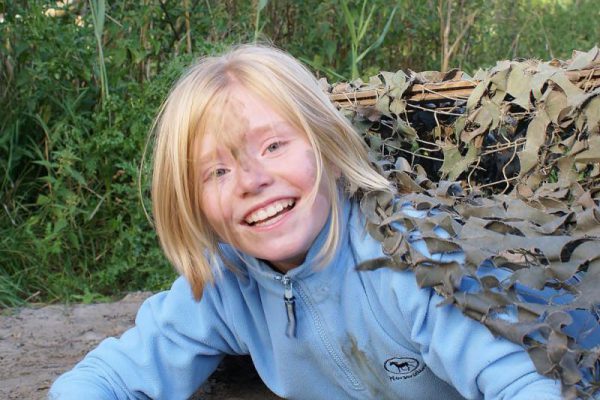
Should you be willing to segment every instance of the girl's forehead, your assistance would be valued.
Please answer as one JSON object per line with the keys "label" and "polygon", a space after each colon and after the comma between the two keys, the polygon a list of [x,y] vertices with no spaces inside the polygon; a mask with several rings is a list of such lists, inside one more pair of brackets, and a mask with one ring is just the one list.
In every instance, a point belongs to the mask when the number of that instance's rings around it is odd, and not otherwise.
{"label": "girl's forehead", "polygon": [[241,87],[230,89],[226,95],[215,98],[210,108],[206,109],[197,133],[197,141],[200,146],[199,150],[202,157],[214,152],[220,148],[234,150],[244,145],[263,139],[265,135],[277,134],[288,135],[293,131],[305,135],[302,129],[297,126],[286,112],[277,110],[284,107],[278,107],[263,100],[257,95]]}

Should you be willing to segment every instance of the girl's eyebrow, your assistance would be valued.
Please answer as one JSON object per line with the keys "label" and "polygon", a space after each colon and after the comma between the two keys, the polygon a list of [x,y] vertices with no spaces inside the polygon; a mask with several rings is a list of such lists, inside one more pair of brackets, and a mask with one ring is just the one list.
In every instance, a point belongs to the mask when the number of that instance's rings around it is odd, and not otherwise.
{"label": "girl's eyebrow", "polygon": [[269,131],[277,127],[282,126],[288,127],[292,125],[288,122],[283,120],[279,121],[278,121],[261,125],[252,129],[247,131],[246,133],[249,134],[261,134]]}
{"label": "girl's eyebrow", "polygon": [[211,162],[215,162],[219,160],[219,159],[218,155],[216,151],[211,151],[211,152],[203,154],[198,158],[196,159],[197,165],[201,167]]}

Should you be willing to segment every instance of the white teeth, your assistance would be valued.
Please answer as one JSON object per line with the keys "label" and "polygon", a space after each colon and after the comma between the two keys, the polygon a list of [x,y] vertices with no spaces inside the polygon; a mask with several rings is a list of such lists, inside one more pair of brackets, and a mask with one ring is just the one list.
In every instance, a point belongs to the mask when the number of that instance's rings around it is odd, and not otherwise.
{"label": "white teeth", "polygon": [[293,205],[294,203],[294,199],[288,199],[275,202],[250,214],[245,220],[246,223],[251,224],[258,223],[266,219],[273,217],[284,209]]}

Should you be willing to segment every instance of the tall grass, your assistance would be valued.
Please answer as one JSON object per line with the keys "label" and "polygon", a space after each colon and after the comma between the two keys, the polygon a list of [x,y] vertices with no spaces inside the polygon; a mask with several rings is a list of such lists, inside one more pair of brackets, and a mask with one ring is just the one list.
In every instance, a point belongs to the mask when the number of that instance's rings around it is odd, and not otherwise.
{"label": "tall grass", "polygon": [[[4,64],[9,63],[15,78],[8,86],[7,95],[2,97],[0,105],[5,112],[0,115],[0,208],[0,307],[14,306],[26,301],[95,300],[124,291],[146,288],[160,289],[169,284],[174,275],[158,248],[155,236],[141,208],[137,187],[138,166],[150,122],[168,88],[189,58],[175,57],[155,72],[152,85],[143,84],[131,69],[114,64],[115,53],[107,55],[102,44],[102,1],[90,2],[94,21],[80,28],[67,17],[56,19],[47,18],[41,6],[13,6],[13,20],[0,28],[6,41],[1,53]],[[114,96],[108,96],[109,75],[115,76]],[[92,74],[95,64],[99,74]]]}
{"label": "tall grass", "polygon": [[377,6],[372,4],[367,14],[366,12],[367,0],[363,0],[359,12],[350,9],[348,0],[341,0],[341,6],[343,13],[346,26],[350,36],[350,56],[351,79],[357,79],[359,75],[358,65],[370,52],[381,46],[389,30],[398,6],[393,8],[381,32],[374,42],[373,42],[362,51],[359,51],[367,33],[371,26],[372,20]]}
{"label": "tall grass", "polygon": [[94,34],[96,41],[98,52],[98,61],[99,75],[101,90],[101,94],[102,104],[105,105],[109,97],[108,81],[104,56],[102,37],[103,37],[106,9],[104,0],[89,0],[90,9],[94,28]]}
{"label": "tall grass", "polygon": [[255,44],[258,40],[261,33],[265,25],[264,21],[261,25],[261,14],[264,9],[268,4],[268,0],[258,0],[257,2],[255,14],[254,31],[253,40]]}

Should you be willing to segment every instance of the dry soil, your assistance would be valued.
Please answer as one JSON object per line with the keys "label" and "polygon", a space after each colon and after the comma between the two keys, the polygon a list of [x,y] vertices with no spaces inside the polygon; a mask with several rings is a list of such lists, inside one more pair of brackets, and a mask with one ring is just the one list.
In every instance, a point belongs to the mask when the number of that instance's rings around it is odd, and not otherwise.
{"label": "dry soil", "polygon": [[[111,336],[117,336],[133,325],[135,314],[141,303],[151,293],[133,293],[117,302],[111,303],[80,305],[53,305],[40,307],[5,310],[0,317],[0,399],[45,399],[52,381],[63,372],[69,369],[104,338]],[[237,400],[279,399],[264,386],[247,357],[230,357],[225,359],[218,369],[198,392],[191,398],[195,400],[212,400],[216,399]]]}

